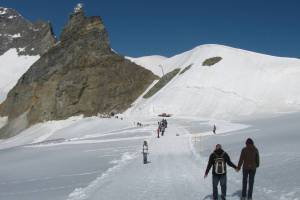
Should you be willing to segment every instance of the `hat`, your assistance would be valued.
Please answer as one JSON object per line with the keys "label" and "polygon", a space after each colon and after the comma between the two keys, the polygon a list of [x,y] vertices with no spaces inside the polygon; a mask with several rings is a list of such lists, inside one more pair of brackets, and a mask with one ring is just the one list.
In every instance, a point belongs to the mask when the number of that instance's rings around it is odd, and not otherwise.
{"label": "hat", "polygon": [[246,141],[246,145],[254,145],[254,143],[252,139],[250,138],[249,137]]}

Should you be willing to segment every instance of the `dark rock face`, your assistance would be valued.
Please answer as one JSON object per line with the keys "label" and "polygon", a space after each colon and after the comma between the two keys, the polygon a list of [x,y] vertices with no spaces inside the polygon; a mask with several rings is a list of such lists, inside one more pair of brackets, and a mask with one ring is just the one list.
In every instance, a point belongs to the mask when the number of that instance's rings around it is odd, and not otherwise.
{"label": "dark rock face", "polygon": [[55,40],[51,25],[47,22],[39,21],[35,23],[32,23],[23,18],[18,12],[13,9],[0,7],[0,55],[1,55],[11,48],[15,48],[19,50],[19,55],[42,55],[55,44]]}
{"label": "dark rock face", "polygon": [[[107,33],[100,17],[85,17],[83,11],[72,14],[61,35],[61,42],[58,43],[41,57],[20,79],[15,87],[10,91],[6,100],[0,106],[0,114],[3,116],[8,116],[9,122],[0,132],[2,137],[8,137],[16,134],[21,130],[35,123],[47,120],[64,119],[76,115],[83,114],[87,116],[97,115],[98,113],[123,112],[131,105],[136,98],[140,96],[143,92],[157,77],[147,70],[112,52],[110,47]],[[24,126],[19,128],[20,124]]]}

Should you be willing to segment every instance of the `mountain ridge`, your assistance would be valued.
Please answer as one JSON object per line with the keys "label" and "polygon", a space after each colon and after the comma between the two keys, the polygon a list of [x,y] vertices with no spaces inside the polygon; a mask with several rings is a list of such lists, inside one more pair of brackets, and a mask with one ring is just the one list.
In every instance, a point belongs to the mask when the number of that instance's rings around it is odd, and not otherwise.
{"label": "mountain ridge", "polygon": [[52,29],[51,23],[40,20],[33,23],[26,19],[19,13],[15,10],[11,8],[0,7],[0,28],[1,26],[0,35],[0,40],[1,44],[0,49],[0,55],[4,54],[7,51],[12,48],[18,49],[18,55],[41,55],[48,51],[56,42],[56,39]]}
{"label": "mountain ridge", "polygon": [[77,10],[75,9],[63,30],[60,41],[40,57],[19,80],[13,89],[8,94],[6,99],[0,106],[0,116],[8,116],[8,123],[0,131],[1,137],[9,137],[19,133],[22,130],[36,123],[51,120],[65,119],[75,115],[93,116],[99,114],[104,114],[119,113],[125,111],[131,104],[157,77],[148,70],[125,59],[112,51],[109,44],[108,34],[100,17],[85,17],[83,9]]}

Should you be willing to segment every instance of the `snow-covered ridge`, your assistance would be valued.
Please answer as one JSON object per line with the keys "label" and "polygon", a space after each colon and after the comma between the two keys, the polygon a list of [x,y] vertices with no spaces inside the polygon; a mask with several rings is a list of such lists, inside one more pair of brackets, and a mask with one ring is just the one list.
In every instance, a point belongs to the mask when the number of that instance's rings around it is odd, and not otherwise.
{"label": "snow-covered ridge", "polygon": [[[17,49],[10,49],[2,55],[0,57],[0,102],[4,101],[8,92],[12,89],[17,82],[20,77],[25,73],[34,62],[38,60],[40,56],[36,55],[37,56],[18,55],[18,53]],[[23,49],[19,49],[20,52]]]}
{"label": "snow-covered ridge", "polygon": [[2,15],[6,14],[7,10],[7,8],[1,7],[0,8],[0,15]]}
{"label": "snow-covered ridge", "polygon": [[[300,78],[300,59],[276,57],[220,45],[211,45],[201,45],[191,50],[164,60],[160,63],[155,64],[162,66],[165,73],[169,72],[177,68],[183,69],[191,64],[192,67],[183,74],[177,76],[167,85],[152,97],[134,106],[126,112],[129,114],[147,116],[154,116],[160,113],[165,112],[180,116],[194,116],[206,118],[226,118],[233,119],[242,116],[247,116],[255,113],[266,114],[282,112],[291,112],[300,110]],[[222,57],[221,61],[210,67],[201,65],[205,60],[217,56]]]}
{"label": "snow-covered ridge", "polygon": [[151,71],[156,75],[160,77],[163,75],[163,71],[162,66],[159,65],[163,62],[163,61],[167,59],[167,57],[156,55],[152,55],[154,56],[146,56],[137,58],[127,57],[126,58],[139,65],[142,66],[147,69]]}

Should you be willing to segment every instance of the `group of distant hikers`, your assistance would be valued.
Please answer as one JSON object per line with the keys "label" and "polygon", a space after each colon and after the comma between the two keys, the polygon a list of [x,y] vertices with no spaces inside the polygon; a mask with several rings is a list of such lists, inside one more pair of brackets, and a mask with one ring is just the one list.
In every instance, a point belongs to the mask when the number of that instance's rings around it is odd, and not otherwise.
{"label": "group of distant hikers", "polygon": [[166,129],[168,124],[166,119],[162,119],[161,121],[158,121],[157,136],[157,138],[160,138],[160,132],[162,137],[163,135],[164,137],[165,129]]}
{"label": "group of distant hikers", "polygon": [[[212,166],[213,167],[212,174],[213,196],[213,200],[218,200],[218,187],[219,181],[221,186],[221,199],[224,200],[226,199],[227,182],[227,178],[226,171],[227,173],[226,164],[227,164],[238,172],[239,172],[241,168],[243,173],[242,190],[241,200],[252,200],[253,187],[254,183],[254,179],[256,172],[256,168],[258,168],[260,162],[258,149],[256,148],[252,139],[248,138],[246,141],[246,147],[243,148],[241,152],[239,161],[237,166],[233,163],[232,163],[230,158],[228,154],[223,150],[221,145],[217,144],[214,152],[210,155],[209,159],[205,173],[204,178],[206,178]],[[248,186],[248,193],[247,190],[247,184]]]}

